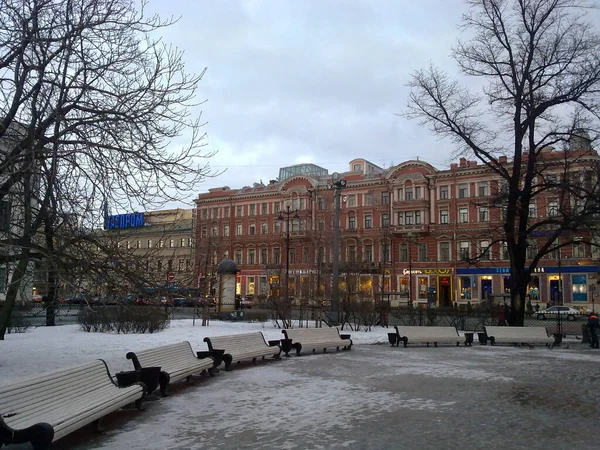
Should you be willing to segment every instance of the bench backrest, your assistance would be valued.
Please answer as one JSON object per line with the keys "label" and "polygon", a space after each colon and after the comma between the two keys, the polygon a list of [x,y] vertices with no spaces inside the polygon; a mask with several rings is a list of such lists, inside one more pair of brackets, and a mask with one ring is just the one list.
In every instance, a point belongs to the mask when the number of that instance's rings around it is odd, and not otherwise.
{"label": "bench backrest", "polygon": [[[182,342],[143,350],[135,353],[139,362],[142,367],[153,367],[160,366],[162,371],[169,373],[175,372],[189,367],[190,362],[197,362],[196,354],[193,351],[189,341]],[[130,353],[128,353],[126,358],[130,359]]]}
{"label": "bench backrest", "polygon": [[307,342],[326,340],[340,340],[341,338],[338,327],[324,327],[322,328],[298,328],[282,330],[287,339],[292,339],[293,342],[298,342],[302,343],[303,340]]}
{"label": "bench backrest", "polygon": [[67,405],[75,400],[80,400],[87,395],[94,395],[95,391],[103,390],[108,385],[116,386],[109,374],[106,363],[102,360],[96,360],[88,363],[43,374],[18,382],[4,385],[0,385],[0,415],[10,427],[11,417],[22,422],[25,416],[35,417],[38,422],[43,422],[45,415],[51,414],[58,405]]}
{"label": "bench backrest", "polygon": [[460,337],[454,327],[423,326],[395,326],[396,329],[400,337],[407,337],[416,336],[420,338],[423,337],[427,337],[431,336],[447,338],[456,338],[460,341]]}
{"label": "bench backrest", "polygon": [[548,338],[548,334],[545,327],[520,327],[498,326],[486,326],[485,330],[488,337],[492,336],[498,340],[506,338]]}
{"label": "bench backrest", "polygon": [[207,337],[203,340],[208,344],[210,350],[225,350],[225,353],[230,353],[242,354],[247,351],[260,350],[269,347],[262,332],[254,332],[252,333],[245,333],[241,334]]}

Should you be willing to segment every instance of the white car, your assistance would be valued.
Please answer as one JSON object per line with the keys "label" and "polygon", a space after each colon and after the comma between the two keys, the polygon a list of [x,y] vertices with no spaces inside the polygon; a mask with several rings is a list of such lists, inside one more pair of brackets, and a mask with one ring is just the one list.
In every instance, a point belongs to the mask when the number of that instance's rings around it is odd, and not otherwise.
{"label": "white car", "polygon": [[576,321],[577,316],[581,316],[584,314],[579,310],[565,306],[553,306],[547,309],[538,311],[536,314],[538,320],[546,320],[547,316],[554,318],[560,313],[561,318],[565,318],[570,321]]}

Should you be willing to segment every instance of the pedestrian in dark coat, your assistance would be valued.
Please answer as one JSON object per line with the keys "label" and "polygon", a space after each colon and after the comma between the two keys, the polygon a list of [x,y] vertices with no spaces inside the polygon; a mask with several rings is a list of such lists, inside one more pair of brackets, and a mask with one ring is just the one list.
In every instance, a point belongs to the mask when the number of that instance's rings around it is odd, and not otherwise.
{"label": "pedestrian in dark coat", "polygon": [[589,313],[588,320],[587,324],[590,336],[591,343],[590,346],[597,349],[600,348],[599,337],[600,332],[599,327],[600,329],[600,323],[598,317],[595,313]]}

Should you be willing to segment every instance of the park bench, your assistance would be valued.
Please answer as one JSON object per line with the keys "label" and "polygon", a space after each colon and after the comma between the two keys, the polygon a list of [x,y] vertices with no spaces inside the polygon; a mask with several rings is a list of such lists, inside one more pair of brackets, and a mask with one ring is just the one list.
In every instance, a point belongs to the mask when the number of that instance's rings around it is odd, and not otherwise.
{"label": "park bench", "polygon": [[549,337],[545,327],[522,327],[500,326],[486,326],[484,328],[487,338],[493,346],[497,343],[518,344],[530,346],[534,344],[543,344],[547,346],[553,345],[555,341],[554,337]]}
{"label": "park bench", "polygon": [[142,399],[145,389],[144,385],[139,383],[126,387],[118,387],[109,373],[106,363],[102,360],[96,360],[91,362],[77,366],[39,375],[25,380],[0,386],[0,446],[29,442],[36,449],[48,449],[51,443],[88,424],[94,423],[99,430],[101,417],[134,402],[138,409],[142,409]]}
{"label": "park bench", "polygon": [[239,363],[243,360],[251,360],[256,363],[257,358],[268,356],[272,356],[277,359],[282,351],[279,345],[280,341],[266,341],[262,332],[249,333],[209,337],[205,337],[204,340],[207,344],[210,351],[219,350],[224,350],[223,360],[225,363],[225,370],[231,370],[231,364],[235,362]]}
{"label": "park bench", "polygon": [[128,352],[125,357],[132,360],[135,370],[147,367],[161,367],[159,379],[159,383],[161,394],[165,397],[167,385],[171,382],[185,379],[191,384],[193,374],[208,371],[212,376],[212,370],[214,367],[215,361],[210,352],[198,352],[198,355],[194,354],[190,344],[187,340],[182,342],[148,349],[137,352]]}
{"label": "park bench", "polygon": [[292,347],[296,349],[296,353],[299,357],[302,349],[307,350],[312,350],[314,352],[318,349],[322,349],[325,353],[328,347],[336,347],[337,351],[341,348],[350,350],[352,345],[352,341],[349,334],[340,334],[338,327],[324,327],[322,328],[302,328],[281,330],[287,340],[291,340]]}
{"label": "park bench", "polygon": [[461,341],[465,342],[465,339],[458,334],[457,330],[453,327],[423,326],[395,326],[396,333],[395,342],[392,341],[392,336],[389,336],[391,344],[398,346],[402,341],[404,347],[407,347],[408,343],[426,343],[428,347],[430,343],[433,343],[436,348],[439,343],[455,343],[458,347]]}

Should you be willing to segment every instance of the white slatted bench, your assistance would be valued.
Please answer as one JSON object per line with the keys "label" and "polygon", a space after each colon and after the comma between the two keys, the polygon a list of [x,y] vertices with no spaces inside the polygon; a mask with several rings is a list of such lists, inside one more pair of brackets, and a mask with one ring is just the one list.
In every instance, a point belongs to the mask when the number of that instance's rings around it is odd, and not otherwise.
{"label": "white slatted bench", "polygon": [[486,337],[490,341],[491,345],[495,345],[496,343],[519,344],[530,346],[534,344],[543,344],[548,346],[554,344],[555,341],[553,337],[549,337],[545,327],[521,327],[499,326],[486,326],[484,329],[486,333]]}
{"label": "white slatted bench", "polygon": [[213,351],[218,350],[224,350],[223,360],[225,363],[225,370],[231,370],[231,363],[252,359],[255,363],[257,358],[265,359],[265,356],[271,356],[275,358],[279,358],[281,351],[278,341],[266,341],[262,332],[249,333],[209,337],[205,337],[203,341],[207,343],[209,350]]}
{"label": "white slatted bench", "polygon": [[325,327],[321,328],[309,328],[287,329],[282,331],[286,339],[291,340],[292,346],[296,349],[296,353],[299,357],[302,349],[315,351],[322,348],[324,353],[328,347],[336,347],[337,351],[341,348],[350,350],[352,345],[352,341],[349,334],[345,334],[341,335],[337,327]]}
{"label": "white slatted bench", "polygon": [[404,347],[407,347],[408,343],[426,343],[428,347],[430,343],[433,343],[436,348],[439,343],[455,343],[458,347],[461,341],[465,342],[465,339],[458,334],[457,330],[453,327],[423,326],[395,326],[397,338],[396,343],[397,347],[402,341]]}
{"label": "white slatted bench", "polygon": [[25,380],[0,386],[0,447],[5,444],[30,442],[35,449],[48,449],[51,443],[88,424],[95,423],[98,428],[102,417],[132,402],[141,410],[144,385],[139,383],[126,387],[118,387],[111,377],[106,364],[103,360],[96,360],[85,364],[35,376]]}
{"label": "white slatted bench", "polygon": [[132,360],[135,369],[139,369],[143,367],[161,367],[159,382],[161,394],[166,396],[166,389],[168,384],[172,381],[178,381],[186,378],[188,382],[192,382],[192,374],[208,371],[212,376],[212,370],[214,366],[214,359],[204,352],[198,352],[202,354],[199,358],[194,353],[188,340],[179,343],[148,349],[137,352],[128,352],[125,357]]}

